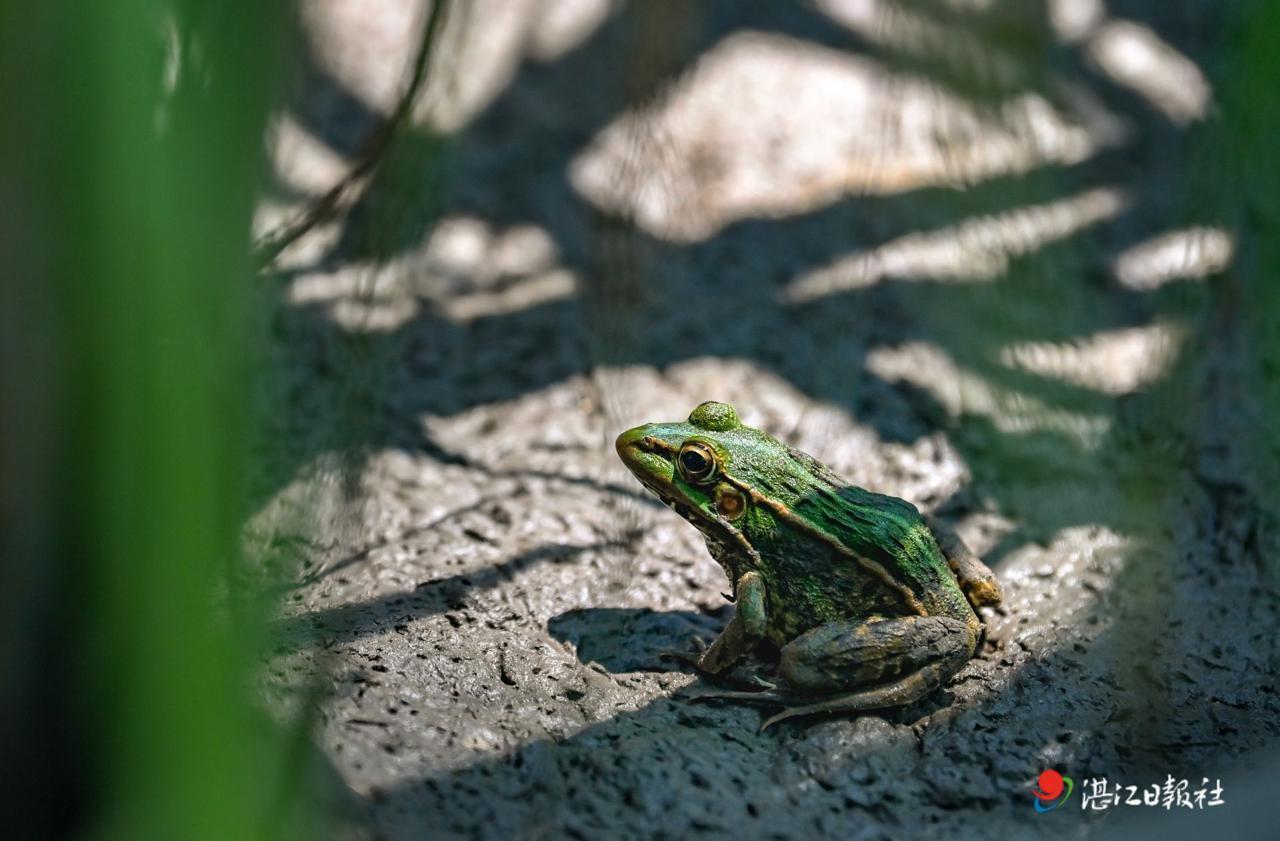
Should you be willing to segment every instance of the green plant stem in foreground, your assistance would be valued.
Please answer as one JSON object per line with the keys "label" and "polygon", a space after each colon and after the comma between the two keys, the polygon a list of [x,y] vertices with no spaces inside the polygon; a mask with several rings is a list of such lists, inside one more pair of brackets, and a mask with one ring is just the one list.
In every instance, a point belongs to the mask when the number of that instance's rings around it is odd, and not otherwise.
{"label": "green plant stem in foreground", "polygon": [[[282,737],[256,718],[247,690],[262,618],[226,605],[227,573],[236,557],[247,426],[246,341],[252,271],[247,242],[253,199],[263,173],[262,136],[287,35],[285,4],[120,1],[53,11],[42,4],[12,4],[3,13],[5,115],[24,145],[2,149],[19,195],[5,197],[6,214],[21,207],[26,249],[14,253],[26,318],[15,327],[32,342],[13,357],[19,437],[6,441],[6,454],[30,454],[25,475],[48,496],[23,496],[6,476],[6,500],[21,503],[23,535],[5,598],[24,610],[12,653],[19,687],[6,699],[36,717],[41,699],[55,694],[68,714],[48,729],[18,732],[20,758],[37,764],[47,750],[62,761],[30,769],[34,828],[124,839],[225,839],[299,835],[295,810],[279,821],[283,767]],[[51,638],[64,643],[28,657]]]}

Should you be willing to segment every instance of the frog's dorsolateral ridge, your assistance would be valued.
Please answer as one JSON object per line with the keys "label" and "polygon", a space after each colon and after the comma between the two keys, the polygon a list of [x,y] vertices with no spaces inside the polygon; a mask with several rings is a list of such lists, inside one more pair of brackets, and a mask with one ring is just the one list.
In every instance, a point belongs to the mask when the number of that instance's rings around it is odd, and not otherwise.
{"label": "frog's dorsolateral ridge", "polygon": [[1001,602],[997,579],[950,530],[928,523],[911,503],[850,485],[817,460],[741,423],[730,404],[707,401],[693,410],[687,422],[649,424],[624,432],[615,443],[620,458],[648,490],[699,529],[732,583],[736,613],[727,627],[697,660],[698,668],[713,675],[728,671],[761,640],[768,639],[782,650],[779,671],[786,686],[765,691],[715,692],[699,696],[749,701],[786,708],[763,726],[789,717],[827,711],[853,712],[907,705],[940,687],[974,655],[984,628],[975,608]]}

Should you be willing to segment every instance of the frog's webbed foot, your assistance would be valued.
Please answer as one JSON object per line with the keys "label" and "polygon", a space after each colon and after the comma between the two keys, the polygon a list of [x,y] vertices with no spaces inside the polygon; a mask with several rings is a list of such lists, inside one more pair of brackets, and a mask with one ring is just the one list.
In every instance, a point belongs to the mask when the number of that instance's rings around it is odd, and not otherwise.
{"label": "frog's webbed foot", "polygon": [[698,637],[694,637],[693,640],[696,652],[670,649],[663,651],[658,655],[660,660],[675,661],[693,669],[701,674],[711,674],[703,667],[702,662],[708,646],[705,641]]}
{"label": "frog's webbed foot", "polygon": [[667,656],[693,666],[702,674],[717,675],[727,672],[754,648],[764,635],[767,620],[764,605],[764,584],[759,572],[749,571],[739,578],[735,587],[737,605],[732,619],[716,639],[708,646],[699,638],[694,638],[699,650],[699,656],[691,662],[689,654],[682,652],[669,652]]}
{"label": "frog's webbed foot", "polygon": [[758,681],[756,690],[730,690],[708,689],[684,697],[691,702],[712,701],[735,701],[768,706],[787,706],[803,702],[800,697],[783,691],[776,691],[776,686],[755,676],[751,678]]}
{"label": "frog's webbed foot", "polygon": [[728,699],[755,700],[777,688],[776,684],[767,680],[754,672],[734,672],[716,674],[702,673],[708,680],[737,688],[728,690],[714,689],[701,690],[686,698],[691,701]]}
{"label": "frog's webbed foot", "polygon": [[[736,687],[743,690],[767,690],[774,689],[776,685],[751,672],[739,674],[737,670],[725,670],[717,671],[707,668],[704,660],[707,649],[706,643],[699,638],[695,638],[695,645],[698,650],[697,654],[684,651],[667,651],[660,655],[663,660],[673,660],[693,669],[700,677],[714,682]],[[706,696],[698,695],[691,700],[698,700]],[[710,690],[709,694],[713,694],[718,690]]]}

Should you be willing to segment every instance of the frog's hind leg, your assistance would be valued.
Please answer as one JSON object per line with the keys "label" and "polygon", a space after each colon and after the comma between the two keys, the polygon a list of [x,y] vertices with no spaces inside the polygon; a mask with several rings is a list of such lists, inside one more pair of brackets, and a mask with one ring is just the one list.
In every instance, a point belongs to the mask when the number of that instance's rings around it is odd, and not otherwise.
{"label": "frog's hind leg", "polygon": [[946,616],[908,616],[899,618],[831,622],[808,631],[784,646],[779,669],[789,691],[747,692],[714,692],[701,695],[699,699],[733,700],[788,708],[765,721],[762,729],[787,718],[823,712],[857,712],[907,705],[938,689],[968,661],[977,646],[977,629],[968,621]]}
{"label": "frog's hind leg", "polygon": [[842,712],[860,712],[904,706],[923,698],[942,686],[954,671],[945,661],[927,665],[891,683],[860,691],[831,696],[809,704],[789,707],[765,720],[759,730],[764,731],[773,725],[789,718],[821,713]]}
{"label": "frog's hind leg", "polygon": [[794,705],[765,721],[761,729],[790,717],[823,712],[855,712],[909,705],[939,688],[967,662],[977,647],[977,631],[971,622],[948,616],[907,616],[898,618],[831,622],[804,633],[783,647],[780,670],[790,688],[806,696],[807,703]]}
{"label": "frog's hind leg", "polygon": [[859,712],[903,706],[915,702],[939,688],[954,671],[945,661],[929,664],[890,683],[848,693],[831,695],[823,698],[782,691],[744,691],[712,690],[695,695],[689,700],[724,700],[787,708],[765,720],[760,727],[761,731],[788,718],[828,712]]}

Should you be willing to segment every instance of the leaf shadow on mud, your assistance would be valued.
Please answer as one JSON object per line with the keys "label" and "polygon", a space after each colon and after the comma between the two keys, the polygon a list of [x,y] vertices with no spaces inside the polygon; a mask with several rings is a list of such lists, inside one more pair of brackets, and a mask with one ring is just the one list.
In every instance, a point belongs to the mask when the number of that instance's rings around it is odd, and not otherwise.
{"label": "leaf shadow on mud", "polygon": [[[695,703],[679,696],[655,698],[637,710],[615,713],[561,740],[536,739],[498,758],[479,760],[458,771],[417,780],[378,792],[389,814],[424,816],[403,828],[428,826],[457,837],[596,837],[602,832],[633,837],[850,837],[868,837],[938,828],[937,837],[965,837],[996,816],[1033,825],[1029,785],[1042,767],[1044,751],[1070,729],[1062,688],[1047,676],[1056,670],[1050,658],[1003,681],[1000,693],[982,697],[982,683],[989,679],[982,665],[969,669],[963,687],[948,687],[907,708],[854,719],[828,717],[783,724],[760,734],[761,712],[743,705]],[[583,661],[629,667],[706,621],[682,612],[647,616],[638,612],[611,616],[569,615],[557,618],[553,635],[579,639],[586,646]],[[634,653],[626,651],[626,640],[593,639],[584,624],[635,630],[648,637]],[[468,791],[485,791],[481,802],[460,795]],[[965,693],[965,706],[955,706],[958,693]]]}
{"label": "leaf shadow on mud", "polygon": [[[889,73],[900,54],[878,46],[813,9],[790,4],[720,2],[694,15],[684,51],[640,81],[625,79],[617,60],[632,44],[633,8],[611,17],[580,44],[550,62],[525,58],[508,85],[455,143],[411,132],[394,149],[395,162],[348,218],[342,240],[319,264],[330,269],[368,260],[387,262],[420,243],[446,201],[452,212],[475,215],[498,229],[531,222],[551,233],[565,266],[583,278],[577,296],[458,324],[425,305],[413,320],[389,332],[353,335],[334,321],[324,305],[277,303],[286,367],[327,372],[305,401],[355,405],[354,414],[331,430],[289,436],[274,482],[263,488],[259,502],[319,454],[337,449],[359,454],[393,446],[444,460],[450,457],[415,421],[418,412],[446,414],[517,397],[605,365],[667,365],[704,356],[754,360],[816,399],[845,409],[889,441],[909,442],[931,432],[931,425],[901,406],[909,385],[884,382],[864,365],[866,348],[905,337],[883,333],[876,322],[896,322],[894,283],[800,307],[778,306],[779,282],[864,246],[1059,195],[1064,182],[1077,188],[1109,178],[1125,158],[1107,151],[1081,164],[983,180],[959,194],[949,187],[927,187],[889,196],[854,195],[808,213],[737,221],[705,243],[678,246],[643,233],[626,219],[612,220],[637,250],[657,255],[646,297],[664,305],[618,310],[634,296],[618,288],[591,221],[600,215],[569,184],[570,164],[588,140],[637,104],[656,99],[714,45],[736,32],[769,32],[881,59]],[[341,151],[350,145],[349,126],[332,127],[331,108],[369,122],[377,112],[309,58],[309,84],[320,88],[315,104],[294,109],[311,133]],[[752,303],[727,312],[720,329],[711,332],[667,306],[695,283],[702,298]],[[615,90],[619,98],[584,97],[571,109],[530,109],[530,102],[549,102],[581,87],[585,78]],[[965,28],[976,18],[953,15],[934,2],[909,2],[902,7],[946,18],[948,27]],[[906,70],[944,87],[955,81],[927,63]],[[1139,225],[1124,225],[1107,247],[1116,249],[1146,233]],[[447,194],[424,205],[404,192],[429,188]],[[1030,72],[1017,74],[1018,84],[1040,90],[1044,81]],[[438,184],[440,170],[448,170],[457,190]],[[961,94],[977,102],[987,94],[970,88]],[[816,366],[811,345],[829,348]],[[535,172],[536,190],[517,189]],[[792,325],[779,341],[777,324]],[[704,267],[728,265],[707,277]],[[1053,388],[1042,380],[1029,388]]]}
{"label": "leaf shadow on mud", "polygon": [[417,584],[413,590],[393,592],[365,600],[287,617],[276,622],[270,629],[271,636],[277,643],[303,646],[319,642],[324,648],[385,631],[417,619],[465,609],[467,596],[474,591],[494,588],[511,581],[516,574],[542,563],[567,564],[579,553],[615,548],[615,543],[603,542],[589,545],[548,544],[520,553],[500,563],[474,570],[430,579]]}
{"label": "leaf shadow on mud", "polygon": [[[1162,622],[1203,624],[1232,597],[1230,586],[1218,591],[1215,572],[1190,556],[1174,561],[1178,583],[1153,589],[1151,580],[1170,574],[1170,557],[1137,549],[1126,558],[1111,586],[1066,626],[1008,621],[950,684],[909,707],[854,718],[838,715],[790,721],[759,734],[760,711],[742,705],[694,703],[677,693],[654,698],[636,710],[616,711],[629,698],[621,683],[595,682],[585,703],[604,718],[583,717],[582,728],[564,738],[537,738],[494,757],[378,791],[378,800],[406,831],[428,827],[451,836],[480,838],[597,837],[602,833],[652,837],[897,837],[927,832],[938,838],[1041,836],[1044,818],[1033,811],[1031,789],[1039,772],[1053,766],[1078,778],[1101,777],[1144,785],[1174,777],[1226,774],[1273,733],[1277,703],[1263,687],[1241,688],[1233,671],[1198,662],[1216,645],[1214,634],[1173,640],[1158,632]],[[714,632],[725,613],[594,608],[566,612],[548,622],[550,635],[573,645],[581,663],[606,668],[617,682],[638,671],[654,671],[655,655]],[[1081,832],[1115,818],[1140,834],[1149,828],[1141,814],[1119,816],[1081,810],[1073,805],[1055,818],[1054,831]],[[1231,706],[1216,704],[1210,717],[1187,697],[1234,698]],[[1232,627],[1227,633],[1244,645],[1249,629]],[[1152,664],[1157,653],[1170,667]]]}
{"label": "leaf shadow on mud", "polygon": [[[1065,248],[1051,246],[1012,260],[1009,273],[1025,278],[1013,301],[1023,306],[1046,290],[1068,290],[1065,302],[1041,299],[1040,315],[990,328],[991,290],[899,277],[807,305],[783,307],[775,295],[786,280],[855,250],[1061,195],[1061,190],[1118,180],[1134,188],[1134,205],[1099,234],[1081,234],[1071,242],[1099,262],[1171,224],[1170,199],[1150,176],[1128,177],[1173,130],[1092,69],[1080,69],[1137,122],[1143,139],[1137,148],[972,187],[961,197],[943,188],[885,197],[855,196],[798,217],[738,221],[706,243],[680,247],[631,230],[627,235],[658,255],[649,295],[659,305],[614,316],[629,320],[628,339],[593,355],[589,313],[610,295],[586,220],[592,215],[564,174],[585,142],[633,103],[576,108],[572,124],[531,122],[528,103],[555,97],[574,78],[607,78],[618,53],[619,26],[613,21],[554,63],[528,62],[457,145],[420,135],[406,138],[401,171],[449,166],[474,188],[449,206],[499,227],[531,222],[550,232],[567,266],[585,278],[577,296],[458,324],[425,306],[412,321],[388,333],[352,337],[319,304],[286,305],[280,324],[296,366],[340,373],[344,355],[400,367],[399,409],[386,424],[342,428],[340,446],[363,450],[388,446],[441,455],[413,419],[418,411],[445,414],[519,397],[605,364],[669,365],[702,356],[758,362],[813,399],[841,408],[887,441],[910,442],[944,427],[992,508],[1010,514],[1040,540],[1070,526],[1102,524],[1122,533],[1131,525],[1115,505],[1115,457],[1129,442],[1108,437],[1096,453],[1052,428],[1010,434],[984,416],[951,421],[933,393],[868,371],[868,352],[913,341],[934,344],[980,375],[1052,404],[1093,410],[1107,401],[1076,387],[1015,371],[1000,361],[1000,349],[1011,341],[1066,340],[1145,322],[1171,302],[1193,310],[1207,299],[1175,288],[1139,294],[1116,289],[1099,273],[1061,262]],[[933,829],[940,835],[991,835],[987,820],[1009,818],[1028,836],[1046,829],[1030,808],[1029,785],[1041,769],[1065,760],[1078,774],[1123,777],[1183,769],[1187,777],[1255,745],[1264,729],[1246,722],[1253,709],[1216,705],[1213,719],[1188,724],[1215,693],[1233,699],[1234,670],[1205,671],[1176,657],[1167,661],[1195,678],[1188,684],[1152,656],[1153,630],[1181,611],[1187,624],[1240,636],[1208,589],[1169,583],[1177,575],[1202,572],[1215,558],[1145,559],[1119,572],[1113,586],[1119,602],[1102,599],[1074,627],[1104,626],[1083,648],[1070,628],[1050,627],[1054,648],[1025,647],[1009,633],[938,696],[889,715],[798,723],[757,736],[758,711],[743,707],[697,705],[662,696],[633,711],[604,713],[565,739],[537,738],[502,755],[378,791],[381,812],[426,830],[471,837],[598,837],[625,827],[634,835],[887,837]],[[712,629],[713,617],[598,608],[562,613],[547,628],[554,638],[574,644],[578,658],[620,676]],[[544,548],[478,573],[445,577],[423,593],[397,594],[286,621],[283,631],[350,639],[413,617],[445,613],[468,588],[499,586],[517,570],[557,558],[572,547]],[[423,218],[373,245],[362,241],[394,185],[377,185],[327,264],[394,257],[418,242],[432,220]],[[736,13],[720,3],[711,17],[862,52],[866,46],[811,16],[772,25],[762,3]],[[709,299],[740,303],[713,332],[669,305],[690,288]],[[1028,540],[1019,531],[986,556],[996,562]],[[1082,487],[1098,503],[1081,509],[1064,503]],[[1031,507],[1025,491],[1047,488],[1050,499]],[[530,170],[542,174],[538,192],[521,190]],[[439,361],[462,359],[462,371],[442,375]],[[717,22],[702,43],[703,50],[726,33]],[[888,221],[869,232],[866,218]],[[624,693],[604,706],[630,703]],[[514,364],[536,354],[537,366]]]}

